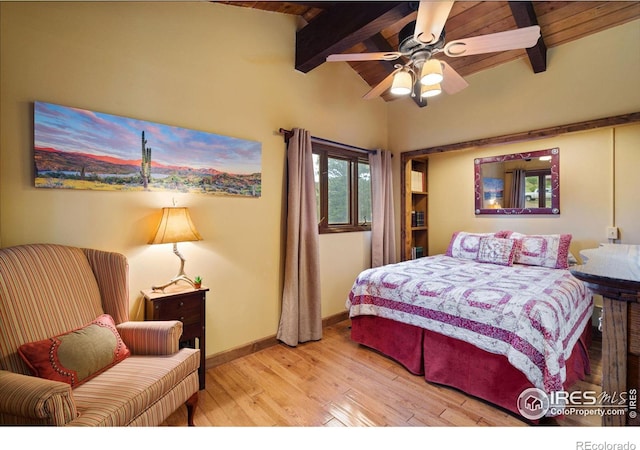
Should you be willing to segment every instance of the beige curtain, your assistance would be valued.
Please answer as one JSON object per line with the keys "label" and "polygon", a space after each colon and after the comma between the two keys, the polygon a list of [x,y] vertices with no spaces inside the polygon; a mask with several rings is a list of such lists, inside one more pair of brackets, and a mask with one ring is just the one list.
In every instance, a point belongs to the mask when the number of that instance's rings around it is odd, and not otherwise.
{"label": "beige curtain", "polygon": [[322,339],[322,329],[317,211],[312,152],[311,136],[308,131],[294,128],[288,142],[287,157],[288,176],[287,201],[287,224],[284,285],[282,299],[282,309],[277,338],[288,345],[295,347],[298,343]]}
{"label": "beige curtain", "polygon": [[392,175],[392,163],[391,152],[379,150],[369,155],[369,161],[371,174],[372,194],[371,255],[372,268],[396,262],[395,229]]}
{"label": "beige curtain", "polygon": [[526,171],[523,169],[514,169],[512,179],[511,186],[510,199],[510,204],[512,208],[525,208],[525,181]]}

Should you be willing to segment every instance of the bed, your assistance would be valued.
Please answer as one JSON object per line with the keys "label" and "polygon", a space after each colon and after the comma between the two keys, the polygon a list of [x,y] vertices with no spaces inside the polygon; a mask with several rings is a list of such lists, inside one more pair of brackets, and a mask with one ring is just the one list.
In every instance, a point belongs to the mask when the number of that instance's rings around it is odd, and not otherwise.
{"label": "bed", "polygon": [[568,272],[570,235],[525,235],[508,231],[496,233],[455,232],[446,253],[365,270],[356,278],[346,303],[352,323],[351,338],[361,344],[379,351],[400,363],[412,373],[424,376],[427,381],[454,387],[523,417],[517,401],[524,390],[533,387],[548,393],[569,389],[572,384],[590,371],[588,354],[593,306],[592,295],[585,285]]}

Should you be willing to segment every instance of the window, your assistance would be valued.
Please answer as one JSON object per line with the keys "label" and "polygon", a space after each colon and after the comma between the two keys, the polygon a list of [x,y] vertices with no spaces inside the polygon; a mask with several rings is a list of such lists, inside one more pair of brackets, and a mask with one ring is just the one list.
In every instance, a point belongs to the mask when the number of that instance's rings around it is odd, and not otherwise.
{"label": "window", "polygon": [[[551,174],[550,170],[528,170],[525,174],[525,201],[527,207],[538,208],[551,208]],[[546,193],[544,195],[540,195],[541,191]]]}
{"label": "window", "polygon": [[319,232],[324,233],[356,231],[365,231],[371,229],[371,191],[370,170],[368,160],[368,155],[323,144],[313,143],[313,157],[316,191],[316,197],[318,208]]}

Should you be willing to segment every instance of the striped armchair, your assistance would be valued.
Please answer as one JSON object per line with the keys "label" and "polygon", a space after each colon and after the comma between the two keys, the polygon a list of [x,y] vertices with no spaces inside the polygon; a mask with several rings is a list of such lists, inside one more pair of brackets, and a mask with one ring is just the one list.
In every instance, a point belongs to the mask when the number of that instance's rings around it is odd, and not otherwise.
{"label": "striped armchair", "polygon": [[[128,261],[122,254],[51,244],[31,244],[0,249],[0,425],[112,426],[154,426],[160,424],[183,404],[187,405],[189,425],[193,426],[193,415],[198,397],[199,349],[179,349],[178,340],[182,332],[182,323],[178,321],[152,322],[129,322]],[[74,335],[106,313],[113,319],[108,338],[118,342],[119,350],[126,350],[126,357],[78,383],[32,375],[35,363],[25,359],[23,349],[36,341],[61,342],[51,338],[63,335]],[[60,370],[62,358],[44,355],[43,362],[51,361],[56,375],[71,376],[71,380],[81,379],[79,373]],[[91,354],[78,344],[64,344],[67,353],[75,353],[82,366]]]}

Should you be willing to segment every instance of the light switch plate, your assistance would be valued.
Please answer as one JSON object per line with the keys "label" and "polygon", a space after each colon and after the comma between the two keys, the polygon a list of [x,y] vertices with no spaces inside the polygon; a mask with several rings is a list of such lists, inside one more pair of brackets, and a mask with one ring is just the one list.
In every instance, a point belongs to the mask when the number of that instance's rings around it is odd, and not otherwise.
{"label": "light switch plate", "polygon": [[618,228],[616,227],[607,227],[607,238],[610,239],[618,239]]}

